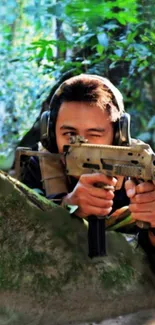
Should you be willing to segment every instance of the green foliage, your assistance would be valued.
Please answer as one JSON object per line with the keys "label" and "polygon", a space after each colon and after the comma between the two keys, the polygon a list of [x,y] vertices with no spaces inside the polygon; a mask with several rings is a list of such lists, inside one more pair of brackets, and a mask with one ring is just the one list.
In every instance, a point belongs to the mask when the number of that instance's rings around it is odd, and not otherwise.
{"label": "green foliage", "polygon": [[152,0],[126,0],[105,1],[99,0],[74,0],[54,1],[43,0],[42,2],[26,0],[18,1],[12,0],[7,3],[5,1],[0,17],[3,22],[0,27],[2,46],[0,53],[0,70],[1,74],[0,107],[1,116],[0,123],[0,149],[7,152],[10,146],[14,147],[32,125],[40,111],[42,102],[48,94],[55,80],[59,79],[63,73],[74,68],[77,73],[84,72],[100,74],[109,78],[122,92],[124,96],[126,109],[132,115],[132,136],[138,136],[148,142],[154,147],[155,134],[154,111],[155,65],[155,55],[153,50],[155,42],[155,32],[153,6]]}

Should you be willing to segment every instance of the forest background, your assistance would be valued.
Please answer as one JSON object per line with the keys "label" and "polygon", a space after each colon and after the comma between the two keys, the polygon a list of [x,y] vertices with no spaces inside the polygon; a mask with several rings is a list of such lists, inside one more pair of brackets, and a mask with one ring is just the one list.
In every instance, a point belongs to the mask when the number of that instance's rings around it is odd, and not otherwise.
{"label": "forest background", "polygon": [[126,111],[131,114],[131,137],[137,137],[148,143],[155,149],[155,18],[155,6],[152,0],[71,0],[1,0],[0,13],[0,76],[0,168],[6,170],[10,168],[14,159],[15,148],[34,123],[40,112],[42,103],[48,96],[53,86],[68,72],[74,74],[83,72],[99,74],[110,79],[123,93]]}

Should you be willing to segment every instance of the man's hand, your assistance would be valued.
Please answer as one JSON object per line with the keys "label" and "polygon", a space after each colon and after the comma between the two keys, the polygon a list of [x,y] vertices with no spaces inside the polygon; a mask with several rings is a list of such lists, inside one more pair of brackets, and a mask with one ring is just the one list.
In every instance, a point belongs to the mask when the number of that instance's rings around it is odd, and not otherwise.
{"label": "man's hand", "polygon": [[[155,227],[155,186],[153,183],[149,182],[143,182],[137,185],[132,181],[128,180],[125,184],[126,191],[127,195],[130,199],[130,203],[129,208],[130,209],[132,218],[139,221],[149,222],[151,227]],[[155,237],[150,230],[149,235],[149,237],[151,242],[155,247]]]}
{"label": "man's hand", "polygon": [[[78,216],[84,218],[90,215],[100,216],[106,216],[111,212],[113,203],[114,193],[114,187],[118,181],[113,177],[113,178],[105,176],[104,174],[95,173],[93,174],[89,174],[81,175],[77,184],[73,191],[66,196],[65,197],[62,202],[62,206],[65,204],[76,205],[79,207],[75,214]],[[98,188],[94,185],[98,183],[111,186],[111,189]]]}
{"label": "man's hand", "polygon": [[142,221],[150,223],[151,227],[155,227],[155,186],[153,183],[147,182],[143,182],[137,185],[132,181],[128,179],[125,184],[126,191],[127,195],[130,199],[130,203],[129,207],[133,219]]}

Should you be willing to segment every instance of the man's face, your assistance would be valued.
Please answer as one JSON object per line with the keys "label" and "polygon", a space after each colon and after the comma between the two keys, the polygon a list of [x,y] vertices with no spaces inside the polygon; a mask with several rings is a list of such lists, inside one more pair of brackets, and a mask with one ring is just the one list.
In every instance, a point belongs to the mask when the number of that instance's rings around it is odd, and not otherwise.
{"label": "man's face", "polygon": [[106,111],[102,110],[97,106],[84,102],[79,102],[73,101],[71,102],[63,102],[60,107],[58,114],[56,125],[56,139],[59,152],[63,153],[63,146],[69,143],[70,136],[75,135],[83,136],[84,138],[88,140],[88,143],[97,144],[106,144],[110,145],[113,141],[113,127],[108,114]]}

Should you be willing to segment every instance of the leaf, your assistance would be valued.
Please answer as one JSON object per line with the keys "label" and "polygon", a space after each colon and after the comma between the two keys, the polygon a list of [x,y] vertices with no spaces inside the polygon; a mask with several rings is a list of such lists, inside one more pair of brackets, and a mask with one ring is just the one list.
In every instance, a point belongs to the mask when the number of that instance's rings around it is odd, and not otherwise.
{"label": "leaf", "polygon": [[114,61],[110,64],[109,68],[110,70],[115,68],[117,63],[118,62]]}
{"label": "leaf", "polygon": [[118,20],[121,25],[125,25],[126,24],[126,20],[125,17],[122,16],[118,14],[117,16],[116,14],[116,19]]}
{"label": "leaf", "polygon": [[82,44],[86,44],[86,42],[87,42],[94,36],[96,35],[93,33],[85,33],[87,34],[78,37],[76,42],[77,44],[81,43]]}
{"label": "leaf", "polygon": [[37,54],[37,57],[42,59],[44,57],[45,51],[47,49],[43,48],[42,49],[41,48]]}
{"label": "leaf", "polygon": [[16,19],[16,14],[12,13],[13,14],[9,14],[7,17],[7,20],[8,24],[13,24]]}
{"label": "leaf", "polygon": [[12,166],[15,158],[15,150],[12,150],[9,154],[5,155],[5,154],[0,153],[0,169],[4,171],[9,171],[7,170],[11,169]]}
{"label": "leaf", "polygon": [[73,214],[78,208],[78,206],[76,205],[67,205],[65,206],[69,213],[69,214]]}
{"label": "leaf", "polygon": [[56,3],[58,4],[51,5],[47,7],[47,11],[48,13],[57,17],[60,18],[63,13],[63,4],[60,2]]}
{"label": "leaf", "polygon": [[65,39],[71,42],[72,40],[73,42],[74,37],[73,33],[73,29],[71,25],[70,25],[65,22],[63,22],[62,25],[62,29]]}
{"label": "leaf", "polygon": [[51,47],[48,47],[47,51],[46,52],[46,56],[47,60],[51,60],[53,56],[53,51]]}
{"label": "leaf", "polygon": [[148,130],[153,129],[155,129],[155,114],[151,119],[148,124],[148,128],[147,126]]}
{"label": "leaf", "polygon": [[155,151],[155,128],[152,135],[153,148]]}
{"label": "leaf", "polygon": [[142,133],[138,135],[138,139],[139,139],[145,142],[149,142],[151,139],[151,133],[149,132],[146,132]]}
{"label": "leaf", "polygon": [[108,48],[109,40],[109,39],[106,33],[102,32],[102,33],[97,34],[97,38],[99,42],[99,44],[106,48],[107,46]]}
{"label": "leaf", "polygon": [[114,53],[119,57],[121,57],[123,53],[123,49],[119,48],[121,49],[118,49],[114,50]]}
{"label": "leaf", "polygon": [[104,26],[105,29],[110,30],[114,30],[119,28],[119,27],[116,23],[112,22],[108,22],[110,23],[105,23]]}
{"label": "leaf", "polygon": [[97,44],[96,48],[99,55],[101,55],[103,53],[104,49],[104,47],[102,45],[98,44]]}
{"label": "leaf", "polygon": [[127,37],[127,41],[129,45],[134,39],[137,35],[138,33],[137,29],[135,32],[130,32]]}

